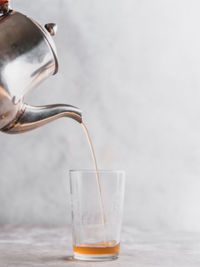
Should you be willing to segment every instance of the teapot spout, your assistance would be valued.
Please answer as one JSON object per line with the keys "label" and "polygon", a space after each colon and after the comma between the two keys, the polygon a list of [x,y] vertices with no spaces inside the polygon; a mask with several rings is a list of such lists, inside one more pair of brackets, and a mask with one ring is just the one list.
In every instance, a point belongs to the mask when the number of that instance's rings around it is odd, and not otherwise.
{"label": "teapot spout", "polygon": [[46,124],[59,118],[64,117],[68,117],[73,119],[80,123],[82,123],[82,111],[77,108],[73,106],[64,104],[50,105],[36,107],[25,104],[22,109],[20,114],[16,120],[12,122],[1,131],[3,131],[9,134],[13,134],[22,133],[32,130],[33,130]]}

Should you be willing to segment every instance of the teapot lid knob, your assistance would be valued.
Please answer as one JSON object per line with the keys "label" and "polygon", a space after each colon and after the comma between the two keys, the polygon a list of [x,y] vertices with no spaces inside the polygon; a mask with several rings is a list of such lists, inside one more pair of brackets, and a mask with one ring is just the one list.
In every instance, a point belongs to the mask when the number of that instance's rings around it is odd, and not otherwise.
{"label": "teapot lid knob", "polygon": [[45,24],[46,31],[47,30],[50,34],[50,35],[54,36],[56,34],[57,30],[57,25],[54,23],[47,23],[49,24]]}

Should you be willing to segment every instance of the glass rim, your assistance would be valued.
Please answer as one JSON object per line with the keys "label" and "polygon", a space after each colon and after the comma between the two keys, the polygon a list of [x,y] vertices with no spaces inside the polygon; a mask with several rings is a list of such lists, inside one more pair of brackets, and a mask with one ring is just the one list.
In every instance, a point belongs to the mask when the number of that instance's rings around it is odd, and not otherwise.
{"label": "glass rim", "polygon": [[[71,169],[70,168],[69,173],[96,173],[96,170],[94,169]],[[108,170],[104,169],[98,169],[98,173],[112,173],[121,174],[125,175],[127,173],[123,170],[112,170],[106,169]]]}

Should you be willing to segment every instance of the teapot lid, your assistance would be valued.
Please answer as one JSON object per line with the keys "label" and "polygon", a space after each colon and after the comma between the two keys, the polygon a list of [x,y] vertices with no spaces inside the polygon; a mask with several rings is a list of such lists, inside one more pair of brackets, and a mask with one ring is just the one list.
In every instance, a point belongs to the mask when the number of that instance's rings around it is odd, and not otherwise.
{"label": "teapot lid", "polygon": [[58,66],[57,51],[55,43],[52,37],[51,36],[56,34],[57,29],[57,25],[53,23],[46,24],[44,29],[37,21],[36,21],[31,18],[29,18],[41,31],[43,34],[46,40],[49,44],[52,50],[53,56],[54,54],[55,62],[55,70],[53,74],[56,74],[58,71]]}

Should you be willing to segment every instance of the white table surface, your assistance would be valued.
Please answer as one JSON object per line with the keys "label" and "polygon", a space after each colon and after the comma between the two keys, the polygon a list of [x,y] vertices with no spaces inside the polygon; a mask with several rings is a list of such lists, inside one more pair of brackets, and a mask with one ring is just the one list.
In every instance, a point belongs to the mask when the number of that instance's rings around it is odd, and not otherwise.
{"label": "white table surface", "polygon": [[151,267],[185,267],[200,266],[200,233],[178,232],[169,232],[161,233],[143,232],[129,228],[125,228],[122,233],[121,252],[120,258],[118,260],[107,262],[81,262],[72,260],[71,236],[71,232],[70,228],[54,228],[19,226],[6,226],[0,226],[0,267],[9,266],[18,266],[22,267],[37,266],[65,267],[72,266],[88,267],[97,266],[120,266],[127,267],[131,266],[136,267],[142,267],[146,266]]}

